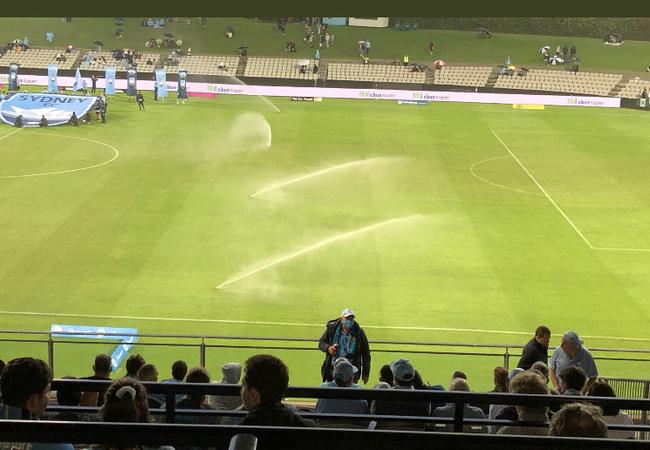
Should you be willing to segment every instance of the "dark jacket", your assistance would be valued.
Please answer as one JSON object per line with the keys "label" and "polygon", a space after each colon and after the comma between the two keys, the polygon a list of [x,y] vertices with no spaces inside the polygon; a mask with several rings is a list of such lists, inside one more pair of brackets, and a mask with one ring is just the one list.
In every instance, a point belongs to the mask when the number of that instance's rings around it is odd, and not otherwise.
{"label": "dark jacket", "polygon": [[[353,365],[360,370],[355,376],[355,383],[362,376],[366,379],[370,374],[371,356],[367,338],[365,332],[355,320],[353,327],[349,330],[349,334],[356,339],[356,346],[354,355],[347,355]],[[326,355],[321,370],[323,381],[333,381],[333,357],[327,351],[330,346],[334,344],[334,339],[337,327],[342,319],[338,318],[330,321],[326,324],[326,328],[319,341],[319,349],[327,354]]]}
{"label": "dark jacket", "polygon": [[518,367],[526,370],[530,369],[533,364],[538,361],[548,364],[548,347],[543,346],[533,337],[525,346],[522,351],[522,355],[517,366]]}
{"label": "dark jacket", "polygon": [[275,403],[268,405],[263,405],[251,412],[242,420],[241,425],[277,426],[306,427],[311,425],[310,423],[302,418],[292,410],[281,403]]}

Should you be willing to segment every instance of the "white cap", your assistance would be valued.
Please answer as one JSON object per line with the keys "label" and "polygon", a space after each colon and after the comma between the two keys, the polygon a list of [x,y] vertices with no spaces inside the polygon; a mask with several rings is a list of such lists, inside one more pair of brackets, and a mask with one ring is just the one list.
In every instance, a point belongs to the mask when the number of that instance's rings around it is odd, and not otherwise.
{"label": "white cap", "polygon": [[341,314],[342,317],[355,316],[354,310],[347,308],[343,310]]}

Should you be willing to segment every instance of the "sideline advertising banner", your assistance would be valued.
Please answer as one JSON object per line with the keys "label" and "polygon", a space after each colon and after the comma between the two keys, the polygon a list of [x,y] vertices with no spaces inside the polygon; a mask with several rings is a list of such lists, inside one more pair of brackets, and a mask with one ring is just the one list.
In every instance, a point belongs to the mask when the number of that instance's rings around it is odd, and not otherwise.
{"label": "sideline advertising banner", "polygon": [[98,99],[97,97],[56,94],[32,93],[17,93],[0,102],[0,120],[9,125],[14,125],[17,117],[22,115],[22,120],[25,127],[38,127],[42,116],[46,117],[49,126],[65,124],[69,121],[73,113],[80,119],[94,107]]}
{"label": "sideline advertising banner", "polygon": [[127,72],[127,96],[135,96],[137,92],[137,74],[135,69],[128,69]]}

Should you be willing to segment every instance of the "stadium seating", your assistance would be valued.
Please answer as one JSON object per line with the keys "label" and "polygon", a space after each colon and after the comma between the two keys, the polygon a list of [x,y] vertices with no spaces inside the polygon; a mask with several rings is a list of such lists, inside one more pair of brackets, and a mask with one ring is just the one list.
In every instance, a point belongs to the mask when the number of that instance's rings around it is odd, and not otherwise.
{"label": "stadium seating", "polygon": [[[314,65],[314,59],[306,60],[282,58],[249,57],[246,66],[244,73],[245,77],[281,78],[308,80],[313,80],[318,79],[318,74],[313,74],[312,70]],[[305,73],[300,72],[299,61],[308,61]]]}
{"label": "stadium seating", "polygon": [[572,72],[557,70],[539,69],[531,69],[525,76],[511,75],[499,75],[495,86],[496,88],[530,90],[540,91],[559,92],[604,96],[608,96],[623,78],[621,74],[586,72],[580,72],[576,73]]}
{"label": "stadium seating", "polygon": [[413,72],[411,67],[406,67],[402,65],[386,64],[370,64],[366,65],[362,64],[346,63],[328,63],[328,80],[334,80],[357,81],[366,81],[380,83],[403,83],[424,84],[426,80],[426,72]]}
{"label": "stadium seating", "polygon": [[[79,67],[83,70],[98,71],[104,71],[106,65],[111,66],[115,66],[118,70],[125,71],[128,67],[128,62],[126,59],[116,60],[113,56],[112,52],[89,52],[81,58]],[[139,58],[135,61],[137,64],[137,71],[140,73],[153,73],[154,70],[159,61],[160,55],[156,53],[141,53]],[[100,61],[100,57],[104,58],[106,62]],[[146,63],[150,60],[151,64]],[[91,58],[86,58],[87,56]]]}
{"label": "stadium seating", "polygon": [[475,87],[485,87],[492,71],[492,67],[482,66],[478,66],[474,67],[470,66],[444,66],[440,69],[435,71],[434,80],[434,84],[439,85],[453,85]]}
{"label": "stadium seating", "polygon": [[639,98],[643,91],[644,87],[650,86],[650,80],[646,80],[636,77],[631,79],[624,85],[619,94],[619,97],[624,98]]}
{"label": "stadium seating", "polygon": [[[29,48],[28,50],[20,51],[11,50],[4,54],[0,59],[0,66],[6,67],[13,63],[19,64],[21,68],[28,68],[43,69],[47,68],[49,64],[57,64],[58,68],[63,70],[75,68],[79,58],[80,52],[76,49],[66,54],[64,49],[53,49]],[[65,57],[65,61],[56,62],[56,57],[59,52]]]}
{"label": "stadium seating", "polygon": [[191,56],[185,56],[180,58],[178,67],[187,70],[188,74],[205,75],[235,76],[239,62],[239,57],[206,55],[193,55]]}

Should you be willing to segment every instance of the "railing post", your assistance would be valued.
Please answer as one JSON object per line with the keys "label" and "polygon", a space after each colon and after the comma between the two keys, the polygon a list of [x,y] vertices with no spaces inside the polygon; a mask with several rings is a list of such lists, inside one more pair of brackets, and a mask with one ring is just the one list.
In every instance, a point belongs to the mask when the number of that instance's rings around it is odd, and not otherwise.
{"label": "railing post", "polygon": [[204,338],[201,339],[200,350],[200,367],[205,367],[206,361],[206,348],[204,340]]}
{"label": "railing post", "polygon": [[455,407],[454,417],[453,432],[462,432],[463,430],[464,403],[455,402]]}
{"label": "railing post", "polygon": [[54,344],[51,333],[48,333],[48,364],[53,373],[54,373]]}
{"label": "railing post", "polygon": [[166,392],[166,398],[165,407],[166,409],[165,413],[166,417],[166,423],[175,423],[175,400],[176,396],[174,392]]}
{"label": "railing post", "polygon": [[505,347],[504,360],[504,368],[509,371],[509,358],[510,356],[509,351],[509,347]]}
{"label": "railing post", "polygon": [[[643,398],[647,399],[650,398],[650,382],[646,380],[644,383],[643,391]],[[648,411],[646,410],[642,410],[641,413],[641,420],[643,425],[647,425],[647,421]],[[642,433],[640,433],[643,437],[644,439],[648,439],[649,435],[650,434],[646,431]]]}

